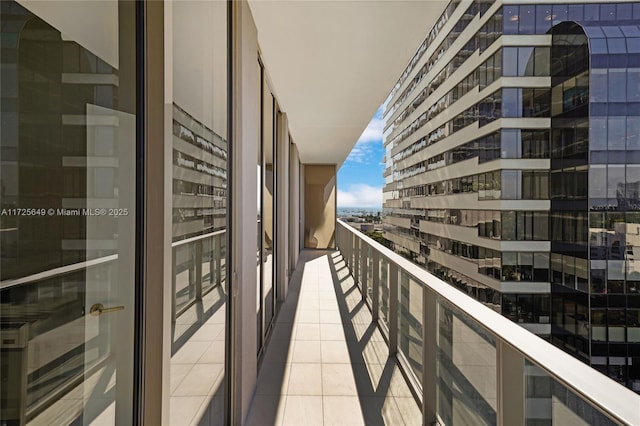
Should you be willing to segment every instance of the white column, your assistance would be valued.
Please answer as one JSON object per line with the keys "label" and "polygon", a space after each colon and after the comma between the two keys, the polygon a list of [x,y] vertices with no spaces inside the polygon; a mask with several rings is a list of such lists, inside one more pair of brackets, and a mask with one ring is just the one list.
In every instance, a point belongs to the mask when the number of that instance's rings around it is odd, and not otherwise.
{"label": "white column", "polygon": [[276,194],[277,211],[276,226],[276,294],[279,301],[284,301],[286,297],[288,287],[289,255],[289,181],[289,164],[290,160],[289,155],[289,136],[287,115],[284,113],[279,113],[277,127],[278,131],[276,149],[276,183],[277,187]]}
{"label": "white column", "polygon": [[301,182],[300,165],[297,146],[290,140],[290,154],[289,158],[290,172],[289,177],[290,181],[289,212],[289,247],[291,254],[289,262],[289,272],[292,272],[296,266],[300,249],[299,240],[300,242],[300,192]]}
{"label": "white column", "polygon": [[170,52],[165,51],[165,37],[171,37],[171,33],[165,33],[165,13],[170,13],[170,6],[162,2],[145,2],[144,45],[145,49],[144,62],[145,85],[143,89],[145,106],[144,123],[144,211],[145,229],[143,247],[143,291],[142,298],[145,306],[141,320],[142,370],[140,374],[142,411],[135,420],[142,424],[169,425],[169,409],[172,303],[171,227],[172,219],[172,143],[167,135],[171,135],[171,119],[166,117],[170,110],[165,107],[165,65],[171,63]]}
{"label": "white column", "polygon": [[298,221],[299,229],[299,247],[301,251],[304,247],[305,235],[304,223],[305,225],[305,215],[304,211],[305,199],[305,178],[306,180],[305,165],[300,163],[299,188],[299,223]]}
{"label": "white column", "polygon": [[260,75],[258,65],[257,31],[247,1],[232,1],[232,111],[231,160],[232,164],[231,197],[232,208],[229,252],[231,256],[232,275],[230,288],[232,317],[231,328],[231,370],[226,373],[231,381],[232,424],[243,424],[248,412],[256,384],[257,366],[257,344],[256,303],[257,293],[255,248],[256,244],[257,190],[256,185],[257,177],[258,147],[260,132]]}

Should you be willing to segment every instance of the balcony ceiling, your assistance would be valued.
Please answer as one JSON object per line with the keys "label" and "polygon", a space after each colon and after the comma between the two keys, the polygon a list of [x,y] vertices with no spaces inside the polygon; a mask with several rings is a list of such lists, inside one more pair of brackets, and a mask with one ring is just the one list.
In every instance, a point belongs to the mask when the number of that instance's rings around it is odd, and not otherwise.
{"label": "balcony ceiling", "polygon": [[373,0],[369,1],[294,1],[248,0],[258,29],[258,38],[264,62],[282,110],[287,113],[292,137],[298,147],[302,162],[310,164],[333,163],[341,165],[426,35],[448,3],[440,0],[402,1]]}

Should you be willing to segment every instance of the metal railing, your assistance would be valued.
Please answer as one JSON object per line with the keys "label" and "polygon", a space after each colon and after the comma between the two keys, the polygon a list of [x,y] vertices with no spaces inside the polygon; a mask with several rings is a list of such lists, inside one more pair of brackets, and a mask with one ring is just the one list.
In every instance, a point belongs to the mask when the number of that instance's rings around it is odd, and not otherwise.
{"label": "metal railing", "polygon": [[[74,321],[81,317],[89,314],[89,306],[84,306],[87,282],[102,283],[105,289],[117,274],[118,253],[54,268],[22,277],[0,281],[0,289],[3,293],[3,304],[0,317],[2,323],[19,324],[15,329],[2,328],[3,338],[2,351],[29,353],[29,343],[40,335],[29,335],[29,328],[34,321],[41,323],[38,329],[46,331],[55,326],[59,335],[69,334],[67,341],[68,350],[61,355],[72,360],[83,358],[79,349],[94,342],[75,340]],[[224,284],[226,247],[226,230],[223,229],[172,243],[172,291],[172,312],[174,320],[205,295],[219,285]],[[11,376],[20,382],[13,390],[23,404],[23,411],[20,415],[22,420],[32,418],[79,384],[88,372],[75,369],[75,362],[66,362],[70,367],[61,366],[51,370],[51,361],[41,362],[39,357],[29,367],[36,370],[53,371],[44,376],[33,375],[33,383],[27,381],[27,365],[23,362],[15,364],[16,357],[10,367],[20,372]],[[21,291],[14,302],[7,291]],[[47,387],[32,385],[46,379]],[[101,364],[95,361],[88,369],[94,369]],[[111,353],[109,348],[100,359],[104,359]]]}
{"label": "metal railing", "polygon": [[172,316],[174,320],[210,291],[224,281],[226,262],[225,264],[226,250],[226,230],[224,229],[172,243],[172,263],[173,267],[172,278]]}
{"label": "metal railing", "polygon": [[[172,288],[173,292],[172,305],[172,313],[174,319],[199,300],[212,289],[223,282],[225,274],[224,272],[226,251],[225,247],[226,229],[216,231],[172,243]],[[19,278],[0,281],[0,289],[5,290],[16,286],[34,285],[47,280],[65,277],[92,268],[109,265],[118,260],[118,254],[111,255],[59,267]]]}
{"label": "metal railing", "polygon": [[422,403],[423,424],[525,425],[531,421],[542,424],[557,424],[640,425],[640,396],[456,289],[413,263],[338,220],[336,228],[336,243],[377,324],[388,341],[390,355],[396,357],[405,376]]}

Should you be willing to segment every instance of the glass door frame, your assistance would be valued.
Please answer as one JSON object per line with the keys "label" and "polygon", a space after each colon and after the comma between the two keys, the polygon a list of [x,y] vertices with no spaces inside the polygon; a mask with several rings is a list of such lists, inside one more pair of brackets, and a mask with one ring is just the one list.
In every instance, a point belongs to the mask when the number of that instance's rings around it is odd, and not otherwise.
{"label": "glass door frame", "polygon": [[[132,1],[136,8],[137,111],[136,140],[137,163],[136,172],[136,250],[141,255],[136,265],[136,299],[133,425],[169,424],[169,366],[171,358],[172,284],[172,211],[171,174],[172,154],[164,137],[171,125],[171,120],[167,115],[165,101],[165,1]],[[233,294],[236,284],[233,274],[233,213],[233,123],[234,42],[233,14],[236,6],[232,0],[227,0],[226,16],[227,28],[227,80],[226,84],[227,96],[228,161],[227,166],[227,222],[225,264],[226,295],[225,346],[224,372],[226,376],[224,394],[224,424],[233,424],[234,406],[232,395],[237,385],[234,380],[237,365],[233,361],[236,352],[233,348],[237,331]]]}
{"label": "glass door frame", "polygon": [[[278,142],[278,116],[279,110],[277,102],[270,89],[266,79],[265,67],[260,56],[258,56],[258,62],[260,69],[260,132],[258,152],[260,164],[259,189],[261,195],[260,200],[259,250],[259,258],[260,272],[258,276],[258,289],[260,312],[260,320],[258,326],[258,340],[257,355],[259,359],[263,353],[266,339],[273,326],[276,312],[277,298],[276,272],[277,232],[277,175],[277,160],[276,149]],[[267,321],[265,308],[264,287],[264,255],[265,210],[264,195],[266,180],[266,172],[264,126],[264,101],[265,90],[269,92],[272,99],[271,111],[272,132],[272,210],[271,215],[272,237],[272,260],[271,275],[273,295],[271,299],[271,318]]]}

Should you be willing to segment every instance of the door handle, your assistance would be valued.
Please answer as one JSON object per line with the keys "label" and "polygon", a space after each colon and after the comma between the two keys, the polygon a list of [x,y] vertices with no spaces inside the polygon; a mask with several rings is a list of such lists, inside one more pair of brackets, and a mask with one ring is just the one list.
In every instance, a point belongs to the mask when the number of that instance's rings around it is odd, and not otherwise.
{"label": "door handle", "polygon": [[97,304],[92,305],[89,312],[91,316],[98,316],[104,313],[108,313],[118,311],[124,310],[126,308],[123,306],[117,306],[106,308],[105,308],[103,304],[99,303],[95,303]]}

